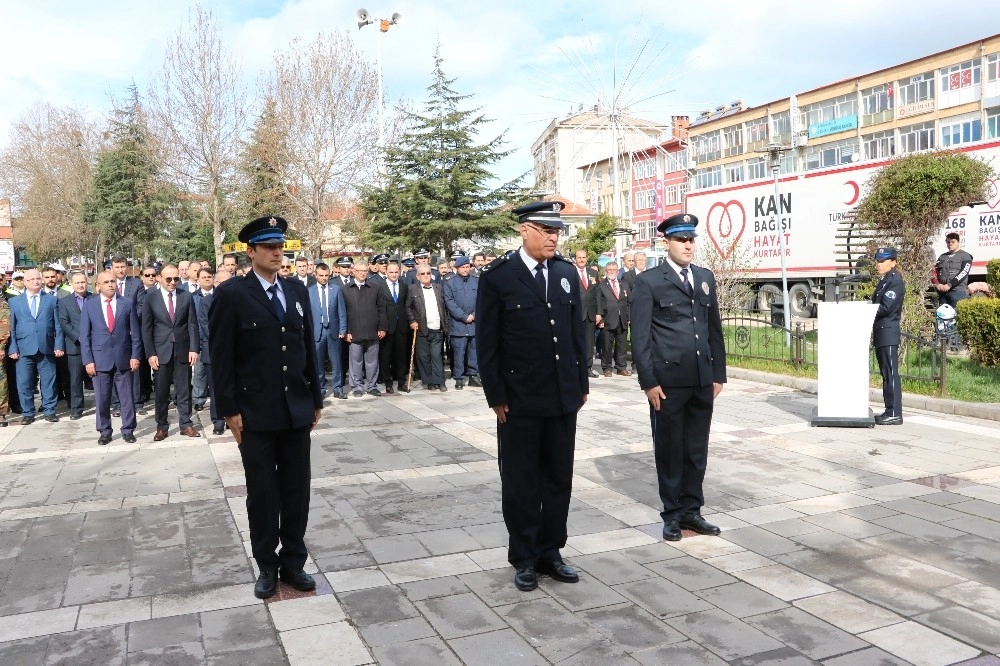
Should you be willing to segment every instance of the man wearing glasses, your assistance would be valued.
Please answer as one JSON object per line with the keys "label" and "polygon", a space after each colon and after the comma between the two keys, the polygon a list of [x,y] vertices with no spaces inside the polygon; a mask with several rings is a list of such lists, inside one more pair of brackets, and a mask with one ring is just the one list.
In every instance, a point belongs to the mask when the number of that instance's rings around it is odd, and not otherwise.
{"label": "man wearing glasses", "polygon": [[576,570],[563,562],[560,553],[567,540],[567,520],[571,491],[577,414],[590,393],[586,359],[594,339],[585,339],[580,280],[571,264],[555,254],[563,223],[558,202],[536,202],[513,210],[519,218],[522,248],[494,261],[483,269],[478,291],[476,336],[480,376],[487,402],[496,414],[504,521],[509,533],[508,560],[515,569],[514,584],[521,591],[535,590],[540,573],[563,583],[578,582]]}
{"label": "man wearing glasses", "polygon": [[277,274],[278,276],[283,278],[287,278],[291,275],[292,271],[292,264],[290,260],[286,258],[283,258],[280,267]]}
{"label": "man wearing glasses", "polygon": [[726,358],[715,277],[710,270],[693,265],[698,218],[688,214],[677,214],[662,221],[656,228],[667,240],[667,257],[651,271],[637,273],[630,308],[633,351],[639,382],[649,403],[659,494],[662,505],[663,537],[669,541],[681,540],[683,528],[702,535],[719,535],[721,530],[700,515],[704,500],[702,487],[707,465],[709,436],[714,404],[726,381]]}
{"label": "man wearing glasses", "polygon": [[9,301],[9,299],[24,292],[24,273],[21,271],[15,271],[11,277],[11,284],[5,289],[5,294]]}
{"label": "man wearing glasses", "polygon": [[56,296],[42,292],[42,278],[38,269],[29,269],[25,274],[25,292],[9,301],[11,334],[8,357],[17,361],[17,383],[22,416],[21,425],[29,425],[35,421],[34,388],[37,380],[41,395],[41,405],[45,421],[57,423],[56,358],[63,356],[65,348],[63,332],[58,320]]}

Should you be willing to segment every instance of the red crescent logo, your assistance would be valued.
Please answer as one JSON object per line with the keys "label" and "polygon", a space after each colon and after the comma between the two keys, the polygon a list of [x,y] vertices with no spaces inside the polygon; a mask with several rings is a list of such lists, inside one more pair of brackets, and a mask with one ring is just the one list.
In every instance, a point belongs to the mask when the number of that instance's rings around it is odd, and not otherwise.
{"label": "red crescent logo", "polygon": [[845,185],[853,189],[853,194],[848,200],[844,202],[847,206],[853,205],[857,202],[860,196],[860,189],[858,183],[854,181],[847,181]]}
{"label": "red crescent logo", "polygon": [[735,199],[725,203],[717,202],[712,205],[707,213],[706,226],[709,237],[717,251],[724,260],[729,258],[733,253],[746,228],[746,217],[745,210],[740,202]]}

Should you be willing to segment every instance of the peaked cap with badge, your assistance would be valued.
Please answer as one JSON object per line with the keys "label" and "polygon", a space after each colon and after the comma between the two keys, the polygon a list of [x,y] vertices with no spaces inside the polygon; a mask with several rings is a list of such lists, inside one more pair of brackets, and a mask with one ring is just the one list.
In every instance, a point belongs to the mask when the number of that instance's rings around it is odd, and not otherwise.
{"label": "peaked cap with badge", "polygon": [[238,234],[239,241],[248,244],[271,244],[284,243],[286,239],[285,234],[288,228],[288,222],[279,216],[264,216],[256,219],[245,225]]}
{"label": "peaked cap with badge", "polygon": [[692,239],[697,237],[696,229],[699,223],[698,217],[685,213],[674,215],[663,220],[657,227],[657,231],[665,237],[672,237],[684,239]]}

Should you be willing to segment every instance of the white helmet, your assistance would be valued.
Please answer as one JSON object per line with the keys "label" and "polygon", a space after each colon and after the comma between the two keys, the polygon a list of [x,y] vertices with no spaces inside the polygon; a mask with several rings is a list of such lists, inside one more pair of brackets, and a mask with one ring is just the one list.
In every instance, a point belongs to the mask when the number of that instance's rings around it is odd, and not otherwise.
{"label": "white helmet", "polygon": [[956,319],[956,311],[954,307],[949,304],[941,304],[936,311],[936,316],[939,320],[948,321]]}

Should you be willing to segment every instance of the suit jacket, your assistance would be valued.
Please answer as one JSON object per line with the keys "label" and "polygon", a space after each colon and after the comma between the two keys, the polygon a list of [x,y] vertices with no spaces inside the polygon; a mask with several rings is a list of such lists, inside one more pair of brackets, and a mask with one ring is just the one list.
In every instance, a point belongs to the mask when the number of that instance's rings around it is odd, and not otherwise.
{"label": "suit jacket", "polygon": [[[86,300],[80,316],[80,348],[81,360],[84,365],[94,363],[98,372],[110,372],[113,368],[123,372],[130,371],[130,359],[142,360],[141,331],[137,311],[131,299],[115,295],[115,309],[116,313],[114,330],[110,332],[104,317],[104,303],[100,296]],[[67,298],[63,301],[75,300]]]}
{"label": "suit jacket", "polygon": [[305,281],[302,280],[297,274],[293,272],[287,279],[295,280],[307,288],[317,284],[317,281],[314,275],[307,274]]}
{"label": "suit jacket", "polygon": [[198,352],[200,348],[197,317],[194,307],[193,296],[189,293],[177,288],[174,293],[174,321],[170,320],[167,307],[160,292],[152,293],[144,301],[141,320],[142,340],[144,352],[148,357],[157,356],[161,365],[175,361],[186,364],[189,352]]}
{"label": "suit jacket", "polygon": [[[418,322],[418,335],[428,331],[425,296],[426,291],[420,284],[408,290],[406,306],[408,323]],[[447,336],[449,330],[450,318],[444,302],[441,284],[431,282],[431,287],[438,309],[441,322],[441,332]]]}
{"label": "suit jacket", "polygon": [[899,345],[901,341],[900,321],[905,291],[905,283],[897,269],[893,268],[881,278],[877,285],[871,301],[879,305],[873,325],[873,347]]}
{"label": "suit jacket", "polygon": [[645,390],[658,385],[662,387],[695,387],[726,382],[726,364],[723,334],[715,280],[711,271],[690,264],[694,298],[687,294],[677,273],[669,263],[665,262],[638,275],[631,296],[630,310],[632,350],[641,388]]}
{"label": "suit jacket", "polygon": [[347,315],[347,329],[354,342],[378,339],[377,331],[387,331],[387,318],[386,305],[382,288],[378,283],[366,281],[359,286],[355,283],[342,289]]}
{"label": "suit jacket", "polygon": [[[336,337],[346,334],[348,330],[346,304],[341,286],[331,279],[327,285],[327,297],[326,301],[328,329],[330,334]],[[317,282],[308,288],[310,305],[312,310],[312,331],[314,342],[319,343],[322,332],[322,316],[320,298],[320,286]]]}
{"label": "suit jacket", "polygon": [[466,322],[468,315],[475,314],[476,303],[477,299],[479,278],[474,277],[470,274],[465,280],[456,274],[454,278],[445,281],[443,287],[444,300],[451,320],[449,324],[449,335],[470,337],[475,335],[476,325],[475,319],[471,324]]}
{"label": "suit jacket", "polygon": [[488,404],[492,407],[507,404],[511,415],[533,417],[558,416],[575,412],[583,405],[583,396],[589,393],[587,350],[593,349],[594,341],[586,339],[583,323],[580,280],[577,271],[568,261],[557,257],[548,261],[547,295],[543,298],[530,268],[521,260],[519,252],[511,251],[485,267],[479,281],[476,336],[479,371]]}
{"label": "suit jacket", "polygon": [[39,292],[38,313],[36,318],[31,317],[27,291],[9,300],[11,315],[11,341],[8,354],[33,355],[38,353],[51,354],[56,350],[65,350],[64,335],[58,319],[58,299],[55,295]]}
{"label": "suit jacket", "polygon": [[620,272],[619,278],[621,282],[627,284],[630,292],[634,290],[634,284],[637,277],[637,273],[634,267],[626,271]]}
{"label": "suit jacket", "polygon": [[[58,306],[58,317],[64,334],[65,352],[69,355],[77,355],[81,354],[80,345],[80,335],[81,309],[78,304],[74,293],[67,297],[59,299]],[[85,301],[93,297],[93,293],[87,292],[84,297]]]}
{"label": "suit jacket", "polygon": [[629,322],[629,295],[631,290],[622,280],[618,280],[619,297],[616,297],[609,281],[606,277],[605,279],[601,280],[596,289],[597,299],[597,314],[601,315],[606,328],[615,329],[627,327]]}
{"label": "suit jacket", "polygon": [[199,359],[203,365],[211,364],[211,359],[209,339],[208,315],[214,295],[214,291],[209,294],[201,297],[197,311],[197,316],[199,336],[201,344],[201,351]]}
{"label": "suit jacket", "polygon": [[579,270],[575,265],[573,265],[574,279],[578,286],[580,286],[580,294],[582,306],[581,311],[582,320],[594,321],[597,313],[597,292],[598,276],[597,272],[591,269],[586,269],[587,281],[587,289],[583,288]]}
{"label": "suit jacket", "polygon": [[391,287],[387,279],[383,280],[384,284],[384,299],[386,304],[387,322],[387,334],[394,334],[407,328],[408,324],[408,317],[406,307],[408,292],[413,288],[408,285],[400,278],[397,282],[397,298],[394,302],[392,294]]}
{"label": "suit jacket", "polygon": [[268,295],[252,270],[246,276],[233,278],[216,287],[208,313],[209,343],[217,412],[222,418],[240,414],[246,431],[273,431],[308,427],[323,403],[319,387],[316,347],[310,337],[313,325],[308,291],[300,281],[286,280],[281,285],[286,301],[284,321],[279,321]]}

